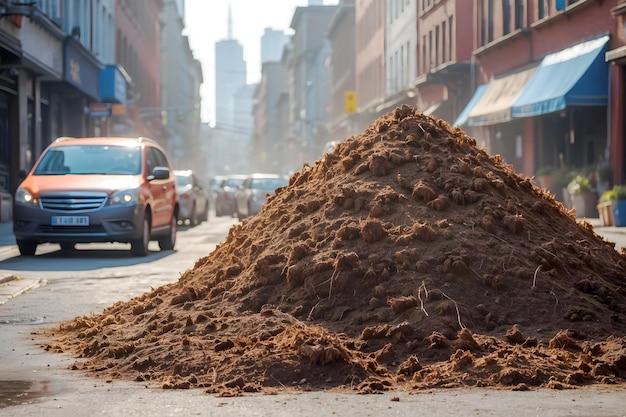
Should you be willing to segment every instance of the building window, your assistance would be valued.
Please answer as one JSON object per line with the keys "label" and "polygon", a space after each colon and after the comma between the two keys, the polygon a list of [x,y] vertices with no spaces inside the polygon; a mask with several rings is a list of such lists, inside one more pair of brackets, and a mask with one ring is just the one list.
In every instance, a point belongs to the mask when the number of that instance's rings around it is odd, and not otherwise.
{"label": "building window", "polygon": [[428,67],[429,72],[432,67],[433,69],[433,64],[432,60],[433,60],[432,54],[433,48],[433,36],[432,29],[430,32],[429,30],[428,51],[429,58]]}
{"label": "building window", "polygon": [[503,16],[503,34],[506,35],[510,33],[511,29],[511,15],[510,4],[509,0],[502,0]]}
{"label": "building window", "polygon": [[399,72],[400,84],[403,89],[406,84],[406,82],[404,74],[405,74],[405,66],[404,45],[401,45],[400,54],[400,58],[399,56],[400,61]]}
{"label": "building window", "polygon": [[435,49],[434,58],[435,62],[435,66],[438,66],[440,62],[440,58],[439,54],[440,50],[440,27],[436,25],[435,30],[435,38],[434,43]]}
{"label": "building window", "polygon": [[395,66],[393,70],[393,91],[396,92],[398,91],[400,87],[399,82],[399,70],[400,64],[398,55],[398,51],[396,50],[394,54],[394,58]]}
{"label": "building window", "polygon": [[446,28],[446,21],[444,21],[441,26],[442,40],[442,44],[441,42],[442,48],[442,63],[444,63],[448,61],[447,53],[447,49]]}
{"label": "building window", "polygon": [[390,93],[394,92],[393,85],[393,68],[394,64],[393,57],[392,55],[389,59],[389,63],[388,76],[387,74],[388,80],[388,88]]}
{"label": "building window", "polygon": [[492,42],[494,39],[494,0],[488,0],[488,42]]}
{"label": "building window", "polygon": [[427,61],[426,42],[426,35],[423,35],[422,48],[422,57],[423,55],[422,62],[422,67],[423,73],[426,73],[427,71]]}
{"label": "building window", "polygon": [[524,27],[524,1],[522,0],[515,0],[515,29],[520,29]]}
{"label": "building window", "polygon": [[538,0],[538,18],[539,20],[543,19],[546,15],[546,7],[545,0]]}
{"label": "building window", "polygon": [[454,16],[450,16],[448,20],[448,29],[449,33],[448,38],[448,47],[449,59],[453,61],[453,26]]}
{"label": "building window", "polygon": [[411,81],[411,76],[410,71],[411,67],[410,62],[410,41],[407,41],[406,46],[405,55],[406,53],[405,60],[405,64],[406,62],[405,69],[405,75],[406,83],[408,86]]}
{"label": "building window", "polygon": [[486,26],[486,18],[485,13],[484,4],[482,4],[478,7],[480,7],[480,29],[479,27],[480,33],[480,46],[485,45],[486,41],[486,36],[485,32]]}

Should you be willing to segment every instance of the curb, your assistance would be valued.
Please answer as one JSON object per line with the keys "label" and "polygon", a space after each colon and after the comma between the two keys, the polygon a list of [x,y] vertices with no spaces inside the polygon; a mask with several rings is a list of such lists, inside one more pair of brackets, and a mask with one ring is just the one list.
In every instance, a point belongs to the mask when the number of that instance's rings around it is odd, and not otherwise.
{"label": "curb", "polygon": [[16,277],[12,274],[0,274],[0,284],[6,283],[16,279],[18,277]]}
{"label": "curb", "polygon": [[44,284],[47,282],[45,279],[20,279],[14,276],[0,278],[0,283],[6,283],[11,282],[9,289],[11,291],[4,292],[0,292],[0,305],[3,305],[7,301]]}

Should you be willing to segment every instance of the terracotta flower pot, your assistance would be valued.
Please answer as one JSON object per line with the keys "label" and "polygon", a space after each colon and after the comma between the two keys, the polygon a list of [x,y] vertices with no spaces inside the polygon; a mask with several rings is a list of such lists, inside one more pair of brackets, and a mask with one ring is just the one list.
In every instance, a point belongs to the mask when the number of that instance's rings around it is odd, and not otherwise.
{"label": "terracotta flower pot", "polygon": [[586,218],[598,217],[598,213],[596,208],[597,204],[598,198],[597,192],[593,191],[582,191],[584,192],[575,193],[570,196],[572,205],[576,212],[576,218],[588,217]]}
{"label": "terracotta flower pot", "polygon": [[605,227],[609,227],[614,225],[612,205],[612,202],[604,202],[597,205],[597,207],[601,224]]}

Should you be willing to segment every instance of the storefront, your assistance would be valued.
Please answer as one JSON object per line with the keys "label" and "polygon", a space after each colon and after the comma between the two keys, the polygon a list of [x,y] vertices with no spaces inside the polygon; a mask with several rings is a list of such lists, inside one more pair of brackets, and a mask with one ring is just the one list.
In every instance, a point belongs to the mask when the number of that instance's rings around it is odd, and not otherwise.
{"label": "storefront", "polygon": [[[98,120],[90,118],[90,103],[100,102],[100,73],[104,66],[73,36],[69,36],[64,40],[63,47],[64,51],[63,58],[64,66],[63,77],[64,85],[59,86],[56,90],[57,98],[60,104],[61,130],[60,135],[80,137],[93,135]],[[74,87],[68,89],[66,86]]]}
{"label": "storefront", "polygon": [[5,204],[6,196],[11,196],[19,182],[18,173],[19,169],[30,169],[34,161],[46,145],[47,135],[50,126],[49,91],[41,87],[41,80],[59,80],[62,73],[61,50],[62,30],[41,15],[34,15],[27,19],[22,18],[23,8],[13,7],[11,16],[16,18],[0,20],[0,57],[2,64],[0,71],[0,188],[2,193],[2,204],[0,208],[0,221],[9,221],[11,217],[9,210],[12,204]]}
{"label": "storefront", "polygon": [[607,112],[609,89],[609,75],[608,66],[604,58],[609,38],[605,35],[578,44],[545,56],[538,66],[497,78],[486,84],[480,86],[455,123],[473,128],[477,136],[486,138],[486,149],[493,154],[501,154],[507,163],[513,164],[519,172],[532,176],[543,166],[563,166],[573,169],[593,166],[608,162],[609,154]]}
{"label": "storefront", "polygon": [[532,155],[529,156],[529,150],[533,148],[527,144],[526,124],[522,121],[513,119],[511,112],[512,105],[523,90],[537,68],[531,67],[495,78],[488,83],[479,87],[470,101],[455,123],[461,126],[469,126],[479,142],[479,146],[484,147],[490,154],[499,154],[504,158],[505,162],[513,165],[517,171],[527,173],[532,162]]}
{"label": "storefront", "polygon": [[537,154],[541,159],[538,163],[552,165],[564,164],[572,168],[582,168],[606,163],[608,159],[607,111],[609,88],[609,75],[608,66],[604,58],[609,38],[608,36],[602,36],[545,56],[533,77],[513,105],[511,110],[513,118],[535,118],[536,128],[536,144]]}

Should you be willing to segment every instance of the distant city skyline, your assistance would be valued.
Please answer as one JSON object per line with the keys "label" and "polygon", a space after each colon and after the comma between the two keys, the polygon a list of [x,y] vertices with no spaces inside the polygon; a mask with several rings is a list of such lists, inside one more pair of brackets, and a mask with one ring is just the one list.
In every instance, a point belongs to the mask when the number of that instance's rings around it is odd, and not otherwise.
{"label": "distant city skyline", "polygon": [[[261,75],[261,38],[266,28],[284,31],[291,34],[290,24],[296,7],[317,4],[337,4],[339,1],[305,0],[273,0],[270,7],[267,2],[260,2],[256,0],[232,0],[228,2],[221,2],[202,0],[186,0],[185,9],[185,19],[186,29],[184,34],[188,36],[191,48],[196,59],[200,61],[203,68],[204,82],[201,88],[202,106],[202,121],[214,125],[216,112],[215,99],[215,45],[218,41],[227,39],[229,35],[241,43],[247,67],[247,84],[259,82]],[[229,32],[229,7],[232,13],[232,25]]]}

